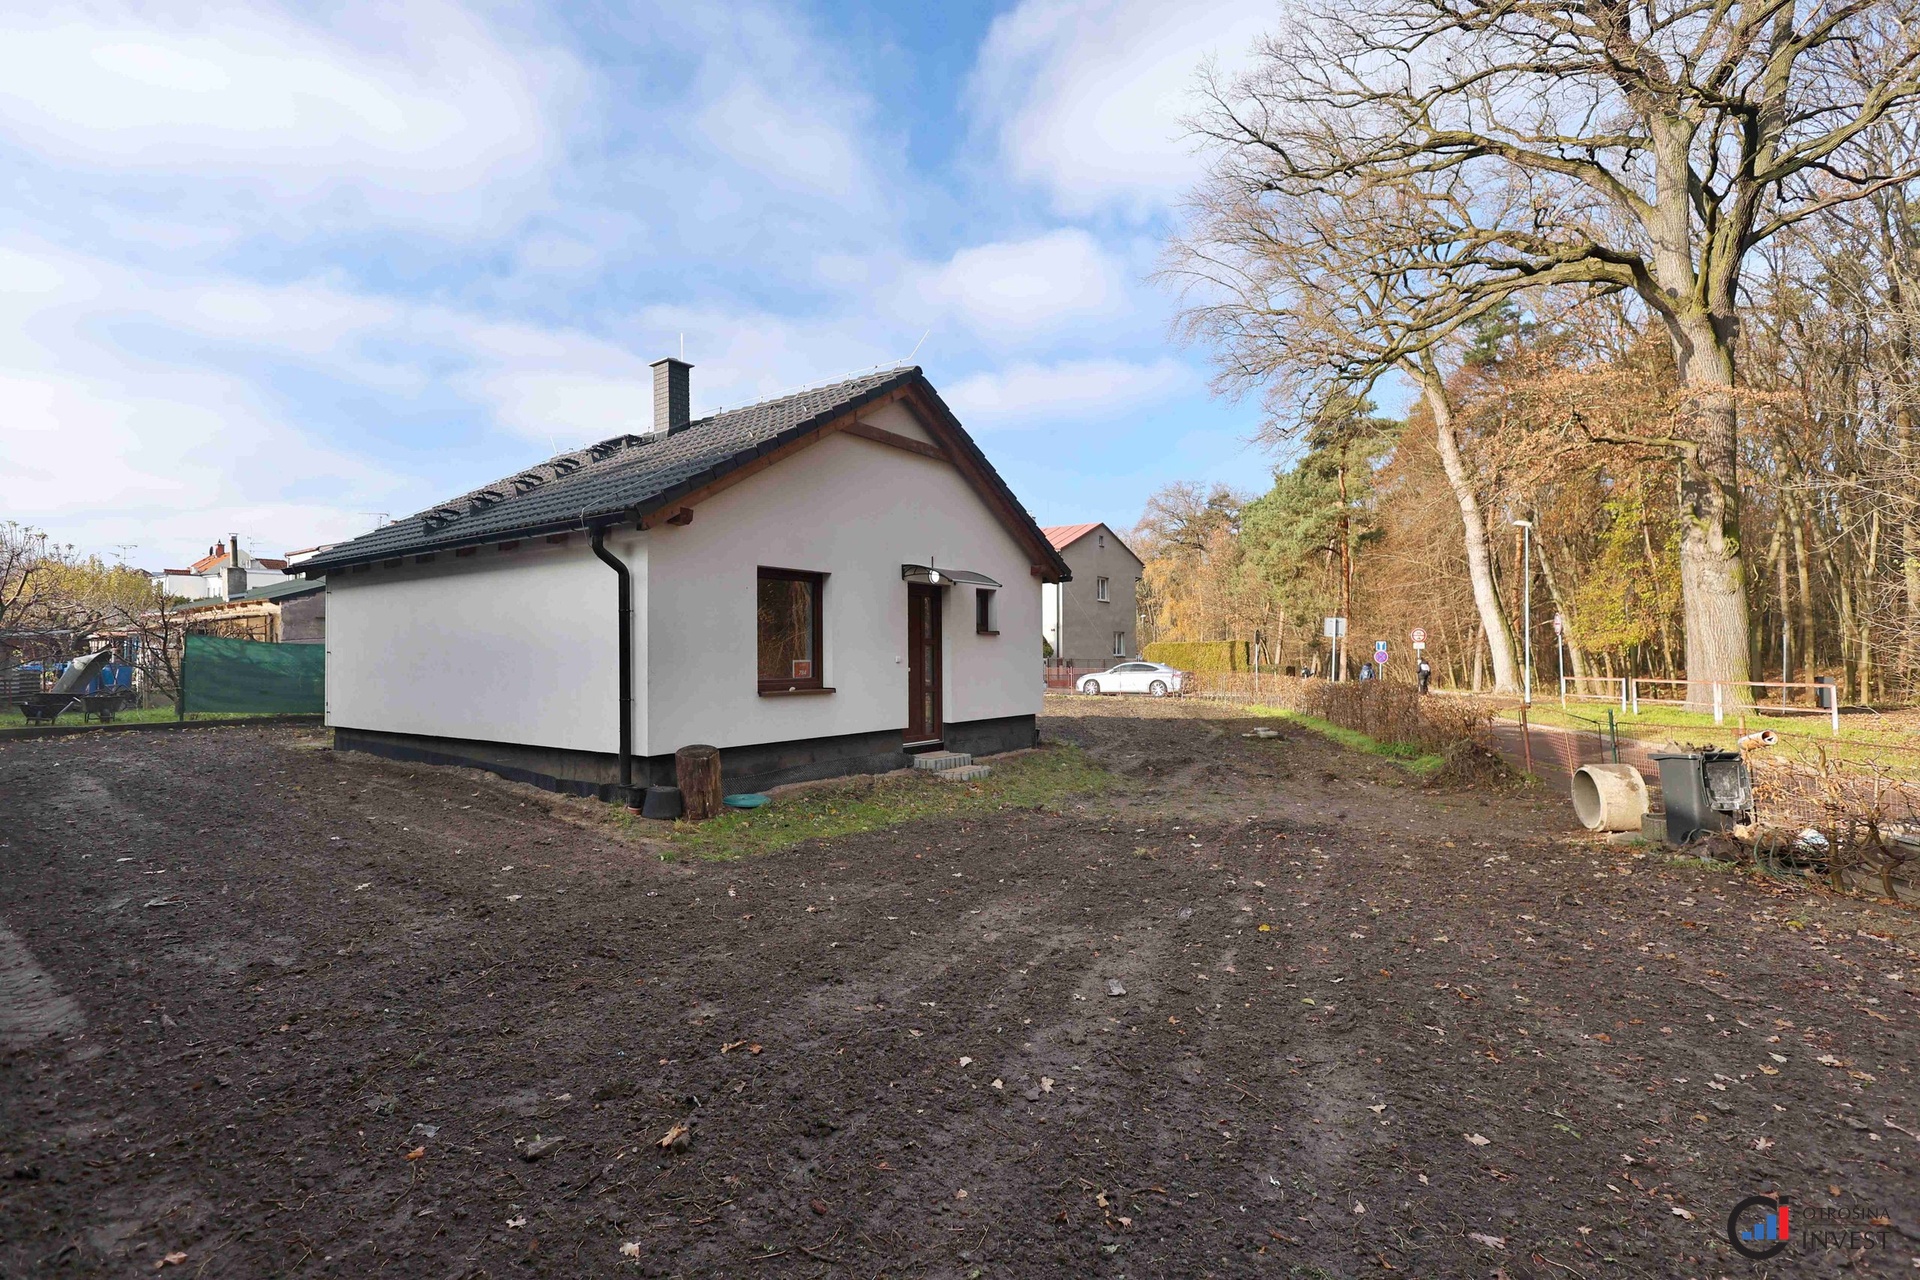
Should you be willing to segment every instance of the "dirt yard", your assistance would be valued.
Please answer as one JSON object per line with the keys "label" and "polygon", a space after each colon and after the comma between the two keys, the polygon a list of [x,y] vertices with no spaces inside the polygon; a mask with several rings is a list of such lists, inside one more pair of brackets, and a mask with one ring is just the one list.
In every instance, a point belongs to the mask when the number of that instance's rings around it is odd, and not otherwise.
{"label": "dirt yard", "polygon": [[[1061,698],[1044,727],[1122,776],[1121,791],[1050,808],[916,824],[731,862],[669,862],[585,805],[472,774],[333,753],[315,733],[261,728],[98,734],[0,746],[0,1276],[218,1276],[1506,1276],[1913,1275],[1920,1262],[1920,921],[1897,908],[1797,894],[1578,835],[1557,796],[1426,790],[1388,763],[1343,752],[1298,729],[1260,741],[1194,707]],[[1733,1253],[1725,1220],[1738,1200],[1774,1190],[1792,1198],[1796,1247],[1761,1265]],[[1826,1208],[1862,1214],[1852,1253],[1800,1239]]]}

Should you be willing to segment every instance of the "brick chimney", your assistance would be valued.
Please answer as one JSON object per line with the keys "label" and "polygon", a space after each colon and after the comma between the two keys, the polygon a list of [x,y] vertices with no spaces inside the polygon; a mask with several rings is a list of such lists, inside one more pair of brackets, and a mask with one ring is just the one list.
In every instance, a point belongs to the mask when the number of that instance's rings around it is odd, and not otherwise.
{"label": "brick chimney", "polygon": [[681,359],[664,358],[651,364],[654,376],[653,413],[653,432],[661,436],[684,430],[690,423],[690,372],[693,366]]}

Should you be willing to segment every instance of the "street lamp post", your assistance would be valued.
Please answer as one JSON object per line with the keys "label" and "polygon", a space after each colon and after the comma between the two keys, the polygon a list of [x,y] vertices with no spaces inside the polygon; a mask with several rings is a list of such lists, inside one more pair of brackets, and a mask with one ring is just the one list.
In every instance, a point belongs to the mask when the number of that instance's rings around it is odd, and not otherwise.
{"label": "street lamp post", "polygon": [[1531,536],[1532,521],[1525,519],[1516,519],[1511,523],[1523,531],[1523,564],[1522,568],[1523,590],[1524,661],[1523,688],[1523,700],[1526,706],[1531,706],[1533,662],[1533,641],[1531,625]]}

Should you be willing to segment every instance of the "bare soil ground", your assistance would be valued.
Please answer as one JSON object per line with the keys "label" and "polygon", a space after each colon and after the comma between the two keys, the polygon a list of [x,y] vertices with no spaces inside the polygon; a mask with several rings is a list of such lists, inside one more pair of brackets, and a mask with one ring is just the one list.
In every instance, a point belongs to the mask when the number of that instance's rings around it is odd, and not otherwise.
{"label": "bare soil ground", "polygon": [[[1557,797],[1503,791],[1441,793],[1293,728],[1265,742],[1195,706],[1058,698],[1046,723],[1128,780],[1119,796],[870,833],[730,863],[665,862],[586,806],[473,774],[333,753],[318,734],[262,727],[73,737],[0,746],[0,1274],[216,1276],[1508,1276],[1912,1275],[1919,1248],[1920,928],[1909,911],[1780,890],[1579,836]],[[1822,1206],[1881,1215],[1853,1251],[1802,1246],[1760,1265],[1732,1253],[1724,1220],[1738,1199],[1776,1190],[1792,1197],[1797,1230]]]}

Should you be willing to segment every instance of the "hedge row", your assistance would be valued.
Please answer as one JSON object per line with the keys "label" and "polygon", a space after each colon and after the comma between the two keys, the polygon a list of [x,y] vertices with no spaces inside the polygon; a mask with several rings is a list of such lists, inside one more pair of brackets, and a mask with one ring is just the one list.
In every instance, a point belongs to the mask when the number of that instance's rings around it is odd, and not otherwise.
{"label": "hedge row", "polygon": [[1251,671],[1250,645],[1247,641],[1180,642],[1162,641],[1148,644],[1143,650],[1145,660],[1163,663],[1186,671],[1198,673],[1230,673]]}

